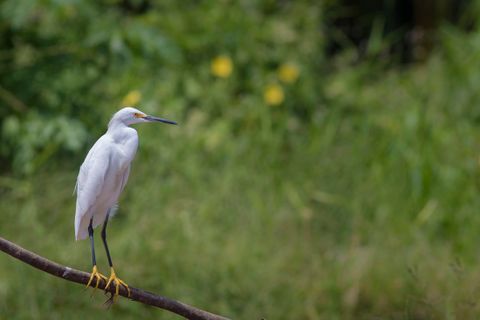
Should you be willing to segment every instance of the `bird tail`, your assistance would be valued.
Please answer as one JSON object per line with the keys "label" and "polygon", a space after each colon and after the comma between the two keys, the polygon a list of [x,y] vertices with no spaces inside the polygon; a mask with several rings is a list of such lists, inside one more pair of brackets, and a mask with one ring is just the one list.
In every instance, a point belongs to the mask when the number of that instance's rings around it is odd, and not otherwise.
{"label": "bird tail", "polygon": [[89,219],[86,214],[79,214],[78,209],[77,212],[75,216],[75,221],[74,225],[75,231],[75,240],[82,240],[88,237],[88,229]]}

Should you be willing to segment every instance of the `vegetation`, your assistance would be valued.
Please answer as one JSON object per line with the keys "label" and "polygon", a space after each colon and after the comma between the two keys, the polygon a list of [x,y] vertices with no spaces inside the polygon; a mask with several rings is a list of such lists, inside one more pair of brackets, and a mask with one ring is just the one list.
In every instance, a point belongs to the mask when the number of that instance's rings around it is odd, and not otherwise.
{"label": "vegetation", "polygon": [[[393,65],[394,57],[381,50],[387,41],[372,35],[369,53],[360,60],[356,49],[347,47],[333,56],[326,56],[322,6],[312,6],[306,1],[179,2],[119,1],[51,1],[7,0],[0,3],[0,104],[2,168],[0,179],[0,235],[53,260],[90,271],[89,243],[73,241],[74,198],[72,193],[77,171],[89,147],[106,127],[109,116],[123,104],[139,105],[143,111],[178,121],[180,126],[139,125],[140,147],[118,214],[110,225],[110,245],[117,272],[126,282],[235,319],[472,319],[480,316],[480,275],[478,247],[480,226],[479,165],[479,32],[475,27],[468,33],[447,25],[439,27],[437,46],[423,64]],[[62,282],[0,255],[0,318],[28,319],[147,318],[175,319],[173,315],[123,300],[107,311],[101,307],[105,297],[98,291],[93,298],[79,286]],[[107,272],[107,262],[97,239],[99,270]]]}

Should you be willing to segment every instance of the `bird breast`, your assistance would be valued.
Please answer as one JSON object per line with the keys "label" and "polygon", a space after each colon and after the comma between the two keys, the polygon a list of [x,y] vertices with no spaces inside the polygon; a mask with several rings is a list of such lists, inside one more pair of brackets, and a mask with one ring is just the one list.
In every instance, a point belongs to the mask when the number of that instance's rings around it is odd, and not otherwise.
{"label": "bird breast", "polygon": [[135,129],[129,127],[125,127],[120,130],[117,130],[111,134],[111,138],[113,142],[113,146],[114,158],[119,160],[120,164],[128,166],[135,156],[138,146],[138,135]]}

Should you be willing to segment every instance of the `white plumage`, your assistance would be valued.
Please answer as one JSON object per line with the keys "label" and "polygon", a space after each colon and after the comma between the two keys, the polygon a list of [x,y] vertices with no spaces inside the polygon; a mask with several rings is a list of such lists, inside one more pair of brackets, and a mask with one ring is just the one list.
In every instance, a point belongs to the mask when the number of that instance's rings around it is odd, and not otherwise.
{"label": "white plumage", "polygon": [[75,220],[75,240],[85,239],[88,235],[88,226],[93,216],[92,224],[94,228],[104,222],[110,209],[116,205],[119,197],[125,186],[129,175],[131,163],[135,156],[138,145],[138,136],[136,130],[128,126],[136,123],[158,121],[172,124],[176,122],[150,116],[134,108],[126,107],[115,113],[109,123],[107,132],[100,137],[88,153],[79,171],[76,187],[77,196]]}
{"label": "white plumage", "polygon": [[[79,171],[76,186],[77,198],[75,220],[75,240],[81,240],[89,236],[90,240],[93,266],[87,287],[96,280],[95,289],[99,286],[100,280],[106,280],[105,291],[113,285],[115,290],[111,298],[118,296],[120,287],[125,287],[130,297],[130,290],[127,284],[118,277],[115,272],[107,243],[106,230],[108,219],[117,203],[119,197],[127,182],[130,171],[131,163],[135,156],[138,145],[138,136],[136,130],[128,126],[136,123],[157,121],[172,124],[176,124],[175,122],[147,115],[135,108],[127,107],[115,113],[109,123],[107,132],[100,137],[88,153]],[[96,263],[93,228],[103,223],[102,238],[110,267],[111,273],[109,279],[99,272]]]}

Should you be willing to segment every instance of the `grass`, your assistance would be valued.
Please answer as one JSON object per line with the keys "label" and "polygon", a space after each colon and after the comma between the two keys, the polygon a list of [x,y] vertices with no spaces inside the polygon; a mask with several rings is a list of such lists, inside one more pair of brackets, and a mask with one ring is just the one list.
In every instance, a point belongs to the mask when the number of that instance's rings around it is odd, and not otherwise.
{"label": "grass", "polygon": [[[473,53],[459,52],[459,47],[474,45],[474,37],[458,39],[458,34],[445,30],[443,48],[427,64],[375,74],[369,63],[337,68],[326,78],[325,99],[311,118],[306,120],[270,109],[261,109],[242,133],[235,133],[229,118],[202,122],[197,111],[190,112],[178,127],[138,126],[141,144],[126,191],[121,199],[119,212],[109,227],[110,246],[118,275],[128,283],[237,319],[463,319],[479,317],[480,276],[478,246],[480,225],[479,168],[478,89],[480,82],[476,71],[480,65]],[[89,242],[73,242],[74,198],[72,194],[76,173],[82,154],[59,167],[53,165],[28,179],[0,178],[0,235],[51,259],[84,270],[90,270]],[[103,310],[104,295],[97,293],[93,298],[80,287],[43,274],[0,254],[0,317],[20,319],[148,318],[177,319],[174,315],[123,300],[109,310]],[[100,271],[107,272],[107,263],[98,238],[97,247]]]}

